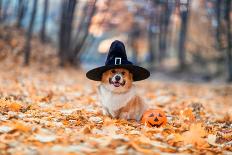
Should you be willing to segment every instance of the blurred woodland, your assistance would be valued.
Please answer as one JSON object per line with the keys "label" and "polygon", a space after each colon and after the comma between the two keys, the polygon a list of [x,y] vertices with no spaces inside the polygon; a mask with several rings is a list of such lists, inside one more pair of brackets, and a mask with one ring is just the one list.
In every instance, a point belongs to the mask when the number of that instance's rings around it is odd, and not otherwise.
{"label": "blurred woodland", "polygon": [[[149,154],[153,155],[194,154],[219,154],[232,155],[232,86],[228,82],[232,82],[232,45],[231,41],[232,7],[231,0],[0,0],[0,155],[38,155],[42,154],[51,155],[91,154],[95,155],[112,154],[127,154],[136,155]],[[145,124],[131,120],[116,119],[103,115],[97,95],[97,83],[86,79],[85,71],[104,64],[110,44],[116,39],[125,42],[129,59],[135,63],[149,69],[152,73],[149,79],[140,82],[136,82],[137,92],[149,107],[163,111],[167,117],[167,124],[158,128],[154,126],[150,128]]]}
{"label": "blurred woodland", "polygon": [[[41,47],[48,43],[57,49],[53,56],[59,57],[59,64],[62,66],[68,65],[89,67],[98,66],[104,63],[107,52],[111,42],[116,39],[125,41],[129,57],[133,62],[146,67],[155,72],[173,73],[168,76],[181,75],[188,75],[200,77],[204,81],[209,81],[213,79],[218,79],[232,81],[232,53],[231,20],[232,16],[231,5],[231,0],[119,0],[115,1],[111,0],[0,0],[0,19],[1,31],[6,31],[3,29],[17,29],[25,33],[21,36],[24,41],[23,46],[18,52],[24,56],[24,64],[28,66],[31,59],[31,54],[36,52],[36,49],[31,48],[32,37],[37,37],[42,43]],[[1,33],[1,42],[10,38],[9,33],[7,37]],[[41,51],[40,55],[46,52]],[[1,54],[3,49],[1,48]]]}

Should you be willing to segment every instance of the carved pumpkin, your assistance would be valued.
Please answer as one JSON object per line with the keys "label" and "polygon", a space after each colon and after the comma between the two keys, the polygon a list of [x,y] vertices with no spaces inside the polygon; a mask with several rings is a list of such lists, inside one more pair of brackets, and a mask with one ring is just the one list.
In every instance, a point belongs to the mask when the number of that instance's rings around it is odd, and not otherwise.
{"label": "carved pumpkin", "polygon": [[165,114],[162,110],[156,109],[150,109],[144,112],[141,122],[142,120],[142,123],[149,127],[160,127],[166,124],[167,123],[167,119]]}

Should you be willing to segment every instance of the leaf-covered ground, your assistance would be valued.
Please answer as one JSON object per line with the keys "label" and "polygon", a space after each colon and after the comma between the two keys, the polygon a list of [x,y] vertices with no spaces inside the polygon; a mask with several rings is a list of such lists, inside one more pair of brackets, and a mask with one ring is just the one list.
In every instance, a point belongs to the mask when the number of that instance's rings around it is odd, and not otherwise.
{"label": "leaf-covered ground", "polygon": [[[206,84],[193,84],[169,82],[161,82],[150,79],[146,81],[137,83],[139,94],[144,97],[145,102],[154,108],[159,108],[165,111],[168,117],[168,124],[160,128],[148,128],[138,122],[114,119],[102,115],[99,107],[96,92],[97,83],[92,82],[86,79],[84,72],[69,67],[61,69],[51,60],[44,60],[47,58],[32,58],[32,64],[28,67],[22,67],[20,59],[16,58],[17,52],[11,57],[3,57],[0,63],[0,154],[95,154],[171,154],[175,153],[186,154],[232,154],[232,86],[219,84],[210,85]],[[5,47],[0,49],[13,51],[17,45],[19,41],[10,41],[8,49]],[[7,43],[1,41],[0,46]],[[47,51],[46,47],[40,51]]]}
{"label": "leaf-covered ground", "polygon": [[91,153],[95,154],[106,153],[145,153],[158,154],[163,152],[170,153],[226,153],[231,153],[231,144],[232,137],[231,114],[232,88],[228,86],[221,86],[195,85],[176,83],[177,84],[148,81],[139,83],[138,85],[140,92],[147,103],[155,108],[162,108],[166,113],[169,119],[167,126],[160,128],[148,128],[136,122],[114,119],[101,115],[96,94],[96,84],[86,80],[84,74],[74,69],[63,69],[53,68],[50,72],[35,66],[27,68],[14,65],[13,67],[3,63],[2,62],[0,72],[0,93],[1,97],[0,102],[0,154],[23,154],[68,153]]}

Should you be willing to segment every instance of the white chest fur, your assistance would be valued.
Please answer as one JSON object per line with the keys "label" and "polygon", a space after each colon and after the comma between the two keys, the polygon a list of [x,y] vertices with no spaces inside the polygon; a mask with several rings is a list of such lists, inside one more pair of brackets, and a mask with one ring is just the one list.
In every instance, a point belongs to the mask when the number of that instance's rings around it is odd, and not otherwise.
{"label": "white chest fur", "polygon": [[111,113],[112,113],[127,105],[128,102],[136,95],[134,86],[132,86],[130,90],[128,92],[124,93],[114,93],[107,89],[102,85],[99,85],[98,89],[99,93],[99,98],[101,103],[103,107],[103,108],[107,108],[107,110]]}

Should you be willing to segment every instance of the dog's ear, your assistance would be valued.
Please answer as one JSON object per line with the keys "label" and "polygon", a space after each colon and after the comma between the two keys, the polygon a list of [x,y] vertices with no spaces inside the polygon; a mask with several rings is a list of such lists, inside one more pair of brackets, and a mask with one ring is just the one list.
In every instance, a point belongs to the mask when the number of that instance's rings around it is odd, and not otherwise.
{"label": "dog's ear", "polygon": [[107,81],[108,75],[109,75],[109,71],[105,71],[102,75],[101,80],[102,82]]}
{"label": "dog's ear", "polygon": [[133,74],[129,72],[129,76],[132,81],[133,81]]}

